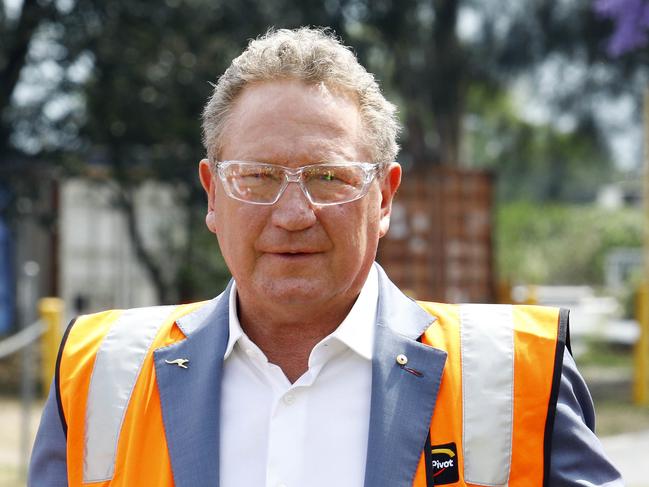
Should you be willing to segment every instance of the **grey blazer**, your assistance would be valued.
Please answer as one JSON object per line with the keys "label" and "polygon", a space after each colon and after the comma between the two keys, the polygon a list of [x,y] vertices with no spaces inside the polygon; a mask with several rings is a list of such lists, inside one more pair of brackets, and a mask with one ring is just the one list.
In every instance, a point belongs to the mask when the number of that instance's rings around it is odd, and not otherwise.
{"label": "grey blazer", "polygon": [[[427,435],[446,358],[446,352],[420,343],[416,340],[435,319],[398,290],[379,267],[379,296],[373,361],[370,423],[364,487],[410,487]],[[219,417],[220,391],[223,357],[228,339],[228,299],[215,299],[177,322],[187,339],[154,352],[156,374],[175,485],[179,487],[219,486]],[[570,355],[565,353],[553,431],[549,486],[623,486],[622,479],[605,455],[600,442],[594,434],[594,412],[590,395]],[[45,408],[35,443],[30,464],[28,485],[32,487],[67,486],[65,434],[52,386]],[[168,367],[164,360],[190,356],[192,363],[191,375],[177,367]],[[407,372],[395,364],[395,355],[405,353],[411,367],[423,372],[422,377]]]}

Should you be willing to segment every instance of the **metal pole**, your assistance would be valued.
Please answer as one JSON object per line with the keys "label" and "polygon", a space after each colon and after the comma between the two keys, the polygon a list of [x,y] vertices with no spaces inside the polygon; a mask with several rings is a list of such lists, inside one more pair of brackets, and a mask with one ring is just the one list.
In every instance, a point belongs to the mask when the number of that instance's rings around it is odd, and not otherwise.
{"label": "metal pole", "polygon": [[649,404],[649,87],[644,94],[644,220],[644,267],[643,280],[637,295],[637,317],[640,328],[640,336],[635,346],[634,355],[635,360],[634,381],[634,403],[644,405]]}
{"label": "metal pole", "polygon": [[644,282],[646,286],[649,286],[649,88],[645,89],[644,102],[644,160],[644,232]]}
{"label": "metal pole", "polygon": [[[31,445],[31,411],[35,396],[34,365],[34,356],[33,345],[31,342],[23,349],[22,358],[21,391],[21,423],[20,446],[20,469],[19,474],[21,479],[26,479],[27,467]],[[23,313],[22,328],[26,327],[36,319],[36,303],[38,291],[38,277],[40,270],[38,263],[33,261],[27,261],[23,267],[23,279],[21,284],[22,304]]]}
{"label": "metal pole", "polygon": [[636,311],[637,318],[641,331],[639,338],[635,345],[634,352],[635,369],[634,374],[633,397],[634,403],[638,405],[645,405],[649,404],[649,335],[649,285],[642,283],[639,287],[637,294]]}

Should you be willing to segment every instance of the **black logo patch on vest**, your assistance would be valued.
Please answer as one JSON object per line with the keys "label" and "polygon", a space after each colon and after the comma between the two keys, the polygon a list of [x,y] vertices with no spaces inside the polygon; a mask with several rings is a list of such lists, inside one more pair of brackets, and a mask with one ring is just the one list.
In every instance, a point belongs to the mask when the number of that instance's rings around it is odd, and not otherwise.
{"label": "black logo patch on vest", "polygon": [[451,484],[459,481],[459,475],[457,451],[455,442],[445,444],[431,446],[430,457],[434,485],[440,485]]}

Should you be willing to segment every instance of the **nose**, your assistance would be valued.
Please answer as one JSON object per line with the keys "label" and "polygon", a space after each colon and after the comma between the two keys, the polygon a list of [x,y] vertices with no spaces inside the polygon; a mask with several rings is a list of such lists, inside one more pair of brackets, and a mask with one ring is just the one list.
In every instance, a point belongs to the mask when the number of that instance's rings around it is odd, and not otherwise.
{"label": "nose", "polygon": [[294,183],[289,183],[284,192],[276,203],[272,206],[272,223],[277,226],[289,231],[297,231],[304,230],[312,226],[316,221],[316,216],[313,208],[302,191],[299,185]]}

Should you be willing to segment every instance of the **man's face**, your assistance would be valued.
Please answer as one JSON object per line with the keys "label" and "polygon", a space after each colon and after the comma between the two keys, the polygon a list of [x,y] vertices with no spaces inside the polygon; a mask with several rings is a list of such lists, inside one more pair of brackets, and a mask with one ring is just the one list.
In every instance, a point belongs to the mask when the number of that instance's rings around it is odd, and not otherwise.
{"label": "man's face", "polygon": [[[392,198],[400,182],[400,167],[396,164],[390,165],[379,180],[374,181],[368,194],[359,200],[344,204],[321,207],[311,205],[296,183],[290,183],[277,203],[268,207],[234,200],[227,195],[218,177],[211,174],[206,160],[200,166],[201,181],[208,195],[207,227],[217,236],[224,258],[237,283],[240,302],[245,306],[276,305],[285,309],[311,307],[314,311],[325,309],[320,307],[353,302],[360,291],[374,259],[379,238],[387,232]],[[351,97],[320,85],[308,85],[298,81],[283,80],[253,84],[247,87],[236,101],[224,135],[221,160],[255,161],[293,167],[325,162],[359,161],[372,162],[362,143],[363,133],[356,101]]]}

